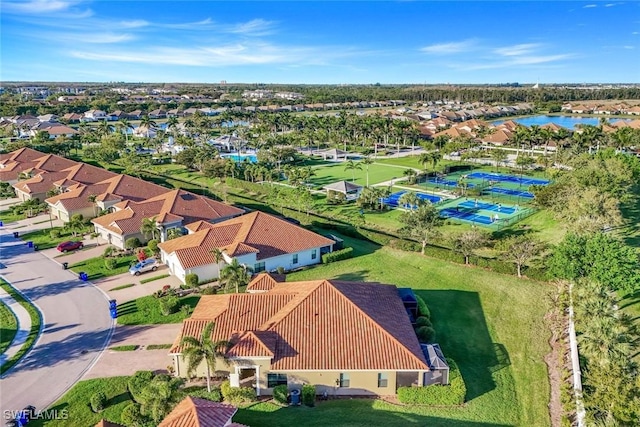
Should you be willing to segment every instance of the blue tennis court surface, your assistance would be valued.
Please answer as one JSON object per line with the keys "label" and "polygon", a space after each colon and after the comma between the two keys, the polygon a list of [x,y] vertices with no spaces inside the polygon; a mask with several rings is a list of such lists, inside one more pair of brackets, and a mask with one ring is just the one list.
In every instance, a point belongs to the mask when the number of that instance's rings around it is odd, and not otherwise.
{"label": "blue tennis court surface", "polygon": [[[385,205],[396,207],[400,206],[399,199],[408,191],[401,191],[392,194],[387,197],[383,198],[382,201]],[[428,201],[433,204],[437,203],[441,201],[441,197],[438,196],[421,193],[416,192],[415,194],[419,199]]]}
{"label": "blue tennis court surface", "polygon": [[529,199],[533,199],[535,195],[531,193],[526,191],[522,191],[503,188],[494,188],[496,187],[486,190],[493,193],[503,194],[507,195],[520,197]]}
{"label": "blue tennis court surface", "polygon": [[503,206],[500,204],[494,204],[483,202],[465,201],[457,206],[467,209],[479,209],[498,212],[510,215],[516,212],[516,209],[512,207]]}
{"label": "blue tennis court surface", "polygon": [[440,210],[441,216],[448,218],[453,218],[472,222],[484,224],[488,225],[492,223],[492,219],[488,216],[477,214],[472,211],[462,210],[458,210],[455,208],[448,208]]}
{"label": "blue tennis court surface", "polygon": [[[428,180],[429,183],[448,187],[458,187],[458,182],[453,180],[440,179],[436,179],[432,178]],[[473,188],[475,184],[468,183],[467,186],[469,188]]]}
{"label": "blue tennis court surface", "polygon": [[492,173],[479,172],[475,172],[467,175],[468,178],[489,180],[491,181],[508,182],[515,183],[525,185],[547,185],[551,182],[549,180],[532,178],[519,177],[515,176]]}

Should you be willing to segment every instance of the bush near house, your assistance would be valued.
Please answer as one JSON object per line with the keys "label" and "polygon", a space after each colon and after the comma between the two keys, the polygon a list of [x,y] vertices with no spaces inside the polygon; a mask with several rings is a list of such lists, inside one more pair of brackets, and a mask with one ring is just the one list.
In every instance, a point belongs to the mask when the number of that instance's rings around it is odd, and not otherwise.
{"label": "bush near house", "polygon": [[98,391],[91,396],[90,403],[91,407],[94,412],[100,412],[105,408],[107,403],[107,398],[103,391]]}
{"label": "bush near house", "polygon": [[275,401],[281,404],[286,405],[288,402],[288,389],[287,385],[279,385],[273,388],[273,397]]}
{"label": "bush near house", "polygon": [[125,248],[130,250],[135,249],[142,246],[142,245],[140,241],[137,237],[133,237],[128,239],[125,241]]}
{"label": "bush near house", "polygon": [[141,394],[142,391],[153,378],[153,372],[149,371],[137,371],[133,376],[129,378],[127,385],[128,390],[131,395],[136,402],[141,402],[142,398]]}
{"label": "bush near house", "polygon": [[420,316],[427,317],[430,321],[431,319],[431,314],[429,309],[426,303],[422,297],[418,295],[416,295],[417,305],[418,303],[418,309]]}
{"label": "bush near house", "polygon": [[152,239],[147,242],[147,246],[150,251],[155,255],[157,256],[160,252],[160,251],[158,247],[158,242],[156,239]]}
{"label": "bush near house", "polygon": [[159,302],[161,312],[164,316],[168,316],[176,312],[178,308],[180,301],[176,296],[171,295],[162,298],[158,300]]}
{"label": "bush near house", "polygon": [[322,256],[322,263],[325,264],[331,263],[336,261],[343,260],[353,257],[353,248],[349,247],[344,249],[328,253]]}
{"label": "bush near house", "polygon": [[434,341],[435,337],[435,331],[433,327],[429,326],[421,326],[416,329],[416,334],[418,338],[418,340],[422,343],[430,343]]}
{"label": "bush near house", "polygon": [[193,288],[197,287],[199,283],[199,279],[198,275],[194,273],[190,273],[185,276],[185,284],[191,288]]}
{"label": "bush near house", "polygon": [[302,402],[307,406],[312,407],[315,405],[316,393],[316,389],[314,385],[303,385],[302,390]]}
{"label": "bush near house", "polygon": [[409,404],[421,404],[439,406],[445,406],[460,405],[464,403],[466,392],[466,386],[457,366],[454,360],[447,358],[447,362],[450,368],[449,377],[450,385],[433,385],[422,387],[400,387],[397,391],[398,398],[402,403]]}
{"label": "bush near house", "polygon": [[424,327],[424,326],[428,327],[432,327],[432,323],[429,318],[424,316],[421,316],[416,319],[416,327]]}
{"label": "bush near house", "polygon": [[248,387],[231,387],[229,381],[227,380],[221,384],[220,389],[225,401],[236,405],[241,404],[248,403],[252,402],[256,400],[256,393],[254,388]]}
{"label": "bush near house", "polygon": [[108,270],[112,270],[116,268],[117,264],[117,263],[116,259],[112,258],[107,258],[104,260],[105,266]]}
{"label": "bush near house", "polygon": [[212,392],[208,392],[206,388],[189,391],[186,393],[190,396],[204,399],[209,400],[215,402],[222,402],[222,394],[220,388],[213,387],[211,391]]}

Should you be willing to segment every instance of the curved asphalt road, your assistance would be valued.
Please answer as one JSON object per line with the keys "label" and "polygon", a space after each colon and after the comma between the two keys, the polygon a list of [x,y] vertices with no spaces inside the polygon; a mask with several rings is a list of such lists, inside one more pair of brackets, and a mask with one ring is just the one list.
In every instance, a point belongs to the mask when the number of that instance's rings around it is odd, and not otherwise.
{"label": "curved asphalt road", "polygon": [[[54,402],[81,378],[84,373],[93,365],[107,344],[112,332],[113,322],[109,314],[107,298],[101,291],[90,284],[79,281],[74,273],[62,270],[60,265],[27,247],[23,241],[13,238],[12,230],[2,227],[0,231],[0,262],[6,266],[0,273],[10,283],[34,302],[43,315],[42,332],[36,344],[24,358],[3,376],[0,383],[0,424],[4,423],[4,410],[19,410],[28,405],[33,405],[39,410],[43,410]],[[73,414],[69,414],[69,422],[73,421]]]}

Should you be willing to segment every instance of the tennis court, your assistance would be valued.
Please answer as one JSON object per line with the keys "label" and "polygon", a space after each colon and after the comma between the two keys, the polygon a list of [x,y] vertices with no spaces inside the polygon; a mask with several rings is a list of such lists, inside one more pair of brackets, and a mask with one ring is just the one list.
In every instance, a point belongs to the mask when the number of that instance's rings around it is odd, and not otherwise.
{"label": "tennis court", "polygon": [[521,197],[527,199],[533,199],[535,194],[525,191],[516,190],[505,188],[492,187],[485,190],[491,193],[495,193],[500,194],[517,197]]}
{"label": "tennis court", "polygon": [[[439,178],[435,177],[437,178],[432,178],[428,180],[428,182],[435,185],[435,186],[439,186],[455,188],[458,186],[458,182],[454,180],[448,180],[443,178]],[[469,188],[473,188],[475,185],[470,183],[466,186]]]}
{"label": "tennis court", "polygon": [[442,217],[450,219],[462,221],[497,229],[516,222],[529,215],[533,212],[530,208],[523,208],[518,205],[507,205],[500,203],[493,203],[486,200],[466,198],[460,198],[455,200],[446,202],[439,210]]}
{"label": "tennis court", "polygon": [[[389,206],[394,207],[409,207],[407,206],[400,206],[399,200],[403,195],[407,193],[407,191],[399,191],[388,196],[382,199],[382,203]],[[427,201],[433,204],[440,202],[442,198],[438,196],[421,193],[416,192],[415,194],[419,199]]]}
{"label": "tennis court", "polygon": [[551,182],[548,180],[535,178],[525,177],[520,177],[509,175],[494,173],[478,172],[474,172],[467,175],[467,178],[474,179],[479,179],[491,181],[506,182],[529,186],[530,185],[547,185]]}

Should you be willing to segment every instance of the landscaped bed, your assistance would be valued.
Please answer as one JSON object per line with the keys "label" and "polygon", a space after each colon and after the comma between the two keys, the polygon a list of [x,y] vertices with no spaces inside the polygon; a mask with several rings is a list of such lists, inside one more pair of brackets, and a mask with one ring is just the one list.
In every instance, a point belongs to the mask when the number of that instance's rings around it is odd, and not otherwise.
{"label": "landscaped bed", "polygon": [[4,353],[4,352],[10,345],[17,332],[17,326],[18,328],[17,320],[15,316],[8,306],[0,302],[0,354]]}
{"label": "landscaped bed", "polygon": [[[129,301],[118,306],[118,324],[123,325],[165,324],[181,322],[190,315],[178,307],[187,306],[192,310],[200,299],[200,295],[189,295],[178,299],[178,306],[173,314],[163,315],[161,311],[160,304],[161,299],[154,296],[145,296],[132,301]],[[171,298],[168,296],[161,298]]]}

